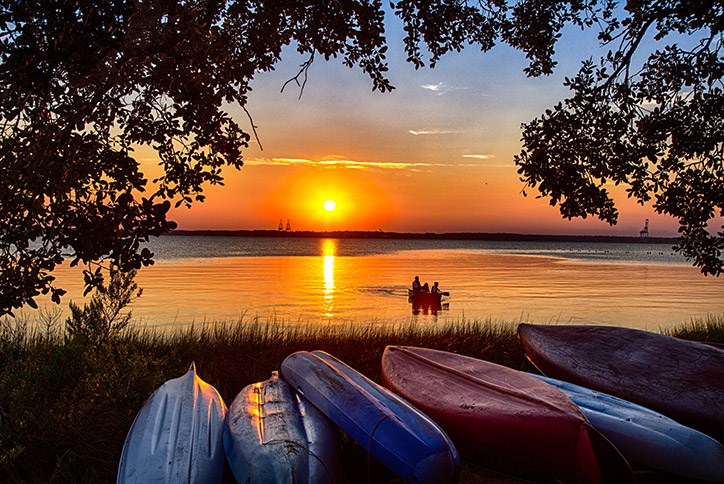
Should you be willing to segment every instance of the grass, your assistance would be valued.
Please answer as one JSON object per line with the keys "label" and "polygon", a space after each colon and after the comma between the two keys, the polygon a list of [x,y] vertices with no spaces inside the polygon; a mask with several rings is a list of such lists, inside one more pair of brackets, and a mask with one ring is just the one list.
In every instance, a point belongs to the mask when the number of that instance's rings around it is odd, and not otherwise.
{"label": "grass", "polygon": [[724,315],[713,315],[709,314],[705,318],[693,319],[688,323],[672,328],[663,328],[660,333],[667,335],[689,340],[711,343],[724,344]]}
{"label": "grass", "polygon": [[[140,330],[129,326],[115,327],[111,324],[93,324],[91,330],[75,323],[71,332],[56,320],[32,330],[22,322],[6,320],[0,326],[0,482],[113,482],[125,436],[137,412],[151,393],[165,380],[182,375],[194,360],[201,378],[215,386],[228,404],[245,385],[269,378],[271,371],[278,369],[286,356],[296,351],[320,349],[331,353],[373,379],[379,381],[381,356],[385,346],[392,344],[420,346],[446,350],[484,359],[518,369],[532,370],[524,355],[513,324],[491,321],[465,320],[438,327],[403,324],[390,327],[379,324],[307,327],[242,318],[238,322],[194,327],[171,334]],[[724,318],[714,316],[665,332],[670,335],[724,344]]]}

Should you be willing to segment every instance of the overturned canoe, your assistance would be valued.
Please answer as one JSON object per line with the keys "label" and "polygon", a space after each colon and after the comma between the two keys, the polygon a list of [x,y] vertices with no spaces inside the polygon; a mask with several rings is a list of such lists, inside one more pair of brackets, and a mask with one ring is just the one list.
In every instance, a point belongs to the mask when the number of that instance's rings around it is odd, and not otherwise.
{"label": "overturned canoe", "polygon": [[117,483],[218,483],[222,479],[225,460],[222,438],[222,432],[226,406],[215,388],[198,377],[193,362],[187,373],[181,377],[169,380],[157,389],[137,414],[125,441],[120,461],[117,478]]}
{"label": "overturned canoe", "polygon": [[690,478],[716,482],[724,482],[724,447],[719,442],[703,433],[685,426],[659,413],[628,401],[567,382],[538,375],[532,375],[559,389],[578,405],[594,427],[610,440],[623,455],[631,461],[670,473]]}
{"label": "overturned canoe", "polygon": [[497,472],[539,482],[555,481],[587,483],[602,482],[629,482],[633,480],[630,467],[614,447],[594,429],[575,404],[557,389],[525,373],[485,361],[447,352],[422,348],[390,346],[385,349],[382,361],[382,377],[384,385],[410,402],[434,419],[449,435],[465,459]]}
{"label": "overturned canoe", "polygon": [[287,356],[282,365],[282,375],[289,383],[370,454],[406,481],[420,483],[444,483],[455,482],[458,474],[459,460],[455,447],[442,430],[426,416],[400,398],[327,353],[319,351],[308,352],[303,351]]}
{"label": "overturned canoe", "polygon": [[288,383],[280,379],[277,372],[273,372],[270,379],[247,386],[239,393],[230,406],[225,421],[223,437],[225,451],[232,471],[237,482],[298,483],[339,483],[340,471],[340,458],[336,427],[317,409],[292,389]]}
{"label": "overturned canoe", "polygon": [[620,327],[596,326],[557,326],[520,324],[518,330],[527,357],[545,375],[619,397],[659,412],[685,425],[701,431],[721,441],[724,437],[724,352],[707,345],[644,331]]}

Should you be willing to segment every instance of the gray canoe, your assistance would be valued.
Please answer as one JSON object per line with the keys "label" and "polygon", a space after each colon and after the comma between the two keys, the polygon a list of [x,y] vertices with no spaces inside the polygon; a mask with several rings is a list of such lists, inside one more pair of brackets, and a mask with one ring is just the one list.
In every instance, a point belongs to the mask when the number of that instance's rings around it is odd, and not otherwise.
{"label": "gray canoe", "polygon": [[594,427],[614,444],[627,459],[650,467],[690,478],[716,482],[724,482],[724,447],[714,439],[703,433],[685,426],[661,414],[649,409],[616,397],[570,383],[538,375],[533,375],[559,389],[578,405]]}
{"label": "gray canoe", "polygon": [[225,460],[222,438],[223,424],[226,412],[226,406],[215,388],[198,377],[193,362],[187,373],[181,377],[169,380],[156,390],[138,413],[125,441],[120,461],[117,478],[117,483],[220,483],[222,478]]}
{"label": "gray canoe", "polygon": [[275,483],[279,484],[330,483],[338,482],[340,477],[340,455],[336,427],[318,410],[296,392],[288,383],[280,379],[276,370],[268,380],[246,386],[237,396],[230,406],[226,417],[223,434],[224,446],[228,461],[235,478],[240,483]]}
{"label": "gray canoe", "polygon": [[526,356],[544,375],[615,396],[651,409],[667,416],[682,424],[705,433],[724,443],[724,352],[711,346],[632,328],[606,326],[548,325],[519,324],[518,331]]}

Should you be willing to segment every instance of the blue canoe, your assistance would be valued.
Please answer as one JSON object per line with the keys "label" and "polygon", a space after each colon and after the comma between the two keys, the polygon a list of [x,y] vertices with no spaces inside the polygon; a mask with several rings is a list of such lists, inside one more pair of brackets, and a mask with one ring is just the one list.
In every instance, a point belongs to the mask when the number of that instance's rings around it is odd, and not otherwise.
{"label": "blue canoe", "polygon": [[270,379],[247,386],[239,393],[230,406],[225,420],[223,437],[224,447],[231,470],[238,483],[259,482],[299,484],[310,483],[339,483],[340,469],[340,455],[336,427],[317,409],[292,389],[290,385],[279,377],[277,372],[273,372]]}
{"label": "blue canoe", "polygon": [[181,377],[169,380],[156,390],[138,413],[124,443],[117,476],[117,483],[218,483],[222,480],[225,460],[222,438],[223,424],[226,412],[226,406],[215,388],[198,377],[193,362],[187,373]]}
{"label": "blue canoe", "polygon": [[518,326],[518,331],[526,356],[544,375],[619,397],[666,415],[680,423],[703,432],[724,443],[724,352],[712,346],[654,333],[625,327],[574,325],[534,325],[525,323]]}
{"label": "blue canoe", "polygon": [[714,439],[703,433],[685,426],[657,412],[619,398],[556,379],[533,375],[559,389],[578,405],[594,427],[614,444],[627,459],[656,469],[690,478],[716,482],[724,482],[724,446]]}
{"label": "blue canoe", "polygon": [[456,481],[459,468],[459,459],[457,451],[449,438],[433,421],[399,397],[327,353],[319,351],[308,352],[302,351],[288,356],[282,364],[282,375],[287,381],[355,441],[379,461],[406,481],[420,483],[447,483]]}

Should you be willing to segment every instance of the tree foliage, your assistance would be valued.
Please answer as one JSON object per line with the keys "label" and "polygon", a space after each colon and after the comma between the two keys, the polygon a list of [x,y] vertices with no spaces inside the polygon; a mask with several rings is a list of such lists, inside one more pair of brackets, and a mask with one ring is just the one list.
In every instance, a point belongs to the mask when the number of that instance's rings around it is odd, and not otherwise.
{"label": "tree foliage", "polygon": [[[641,203],[652,201],[655,211],[679,219],[681,240],[677,248],[706,274],[719,275],[724,269],[722,231],[712,235],[710,225],[715,216],[724,216],[724,101],[722,79],[724,72],[723,46],[724,6],[721,2],[684,0],[680,1],[628,1],[625,7],[626,18],[619,21],[612,10],[598,19],[605,26],[598,37],[613,48],[598,62],[586,61],[576,76],[565,80],[573,95],[523,127],[524,148],[516,159],[522,179],[528,186],[536,188],[568,218],[593,215],[611,224],[616,224],[618,214],[609,190],[612,185],[622,185],[630,197]],[[663,43],[638,66],[632,62],[642,42],[647,39]]]}
{"label": "tree foliage", "polygon": [[[102,272],[93,264],[101,261],[124,273],[153,263],[153,255],[141,243],[176,227],[167,217],[170,206],[203,201],[203,187],[223,183],[222,168],[238,169],[252,135],[228,114],[230,105],[245,106],[254,74],[273,69],[287,44],[309,57],[298,75],[303,76],[316,57],[336,58],[370,76],[373,89],[385,92],[394,89],[387,77],[385,8],[380,0],[106,0],[0,0],[0,315],[49,293],[57,303],[64,292],[55,285],[52,270],[65,260],[86,265],[85,278],[88,290],[103,283]],[[554,49],[564,27],[599,28],[601,41],[612,44],[612,52],[597,68],[590,61],[568,84],[574,95],[525,127],[523,152],[517,158],[523,180],[559,205],[565,217],[593,214],[614,224],[617,214],[605,186],[608,182],[628,184],[631,195],[644,202],[654,196],[656,209],[682,220],[682,250],[707,272],[721,272],[720,239],[709,236],[705,224],[722,205],[721,74],[722,6],[717,2],[692,0],[629,1],[622,10],[611,0],[401,0],[389,6],[405,27],[404,49],[414,66],[434,65],[444,55],[472,44],[486,51],[501,41],[525,52],[530,61],[525,73],[534,76],[549,74],[555,69]],[[640,70],[631,65],[642,39],[651,32],[661,41],[669,34],[702,34],[701,44],[688,50],[671,44],[654,53]],[[143,155],[153,151],[161,168],[149,166]],[[148,173],[157,171],[161,174],[151,181]]]}

